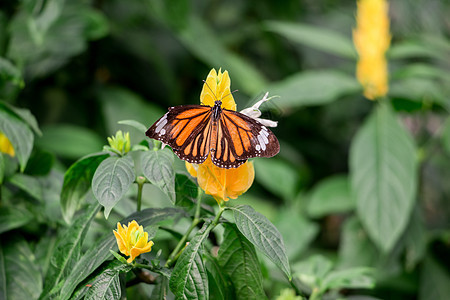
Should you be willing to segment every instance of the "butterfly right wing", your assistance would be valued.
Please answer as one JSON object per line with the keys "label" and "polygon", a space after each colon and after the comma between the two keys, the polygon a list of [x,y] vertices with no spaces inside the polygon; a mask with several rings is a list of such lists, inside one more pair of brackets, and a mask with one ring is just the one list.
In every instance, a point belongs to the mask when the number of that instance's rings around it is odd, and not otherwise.
{"label": "butterfly right wing", "polygon": [[151,138],[158,140],[170,146],[180,159],[193,163],[199,164],[204,162],[208,156],[210,148],[210,143],[212,127],[211,120],[211,107],[200,105],[182,105],[169,108],[169,111],[147,130],[146,135]]}

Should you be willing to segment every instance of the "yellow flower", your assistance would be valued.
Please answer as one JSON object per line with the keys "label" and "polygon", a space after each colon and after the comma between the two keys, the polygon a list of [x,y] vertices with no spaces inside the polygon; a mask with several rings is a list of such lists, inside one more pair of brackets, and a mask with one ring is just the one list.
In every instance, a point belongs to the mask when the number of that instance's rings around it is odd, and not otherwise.
{"label": "yellow flower", "polygon": [[[237,168],[225,169],[215,166],[212,162],[209,156],[204,163],[199,165],[191,164],[186,162],[186,167],[188,171],[193,177],[197,177],[198,185],[204,190],[206,194],[212,195],[217,201],[228,201],[229,198],[234,199],[248,190],[252,184],[254,179],[254,168],[252,163],[248,161]],[[230,90],[230,78],[227,71],[221,72],[221,69],[218,73],[213,68],[208,75],[200,96],[201,104],[212,106],[214,105],[215,100],[222,100],[222,108],[232,110],[236,110],[236,104]]]}
{"label": "yellow flower", "polygon": [[385,53],[389,48],[391,37],[389,31],[388,4],[386,0],[358,0],[357,5],[357,14],[356,16],[357,26],[353,33],[353,40],[359,56],[356,71],[357,78],[364,88],[364,94],[367,98],[372,100],[386,95],[388,90],[388,78],[387,62],[385,57]]}
{"label": "yellow flower", "polygon": [[121,130],[120,130],[116,132],[116,136],[108,137],[107,139],[109,144],[111,148],[117,151],[122,154],[126,153],[130,151],[131,145],[129,134],[127,131],[124,135]]}
{"label": "yellow flower", "polygon": [[0,132],[0,152],[2,152],[7,154],[13,157],[15,156],[15,152],[13,147],[10,141],[7,136]]}
{"label": "yellow flower", "polygon": [[153,241],[148,241],[148,233],[144,231],[142,226],[141,226],[134,220],[128,223],[128,226],[124,225],[122,226],[118,221],[117,226],[117,230],[113,231],[117,241],[118,247],[121,253],[127,256],[131,256],[127,260],[128,263],[131,263],[138,256],[143,253],[150,252],[153,245]]}

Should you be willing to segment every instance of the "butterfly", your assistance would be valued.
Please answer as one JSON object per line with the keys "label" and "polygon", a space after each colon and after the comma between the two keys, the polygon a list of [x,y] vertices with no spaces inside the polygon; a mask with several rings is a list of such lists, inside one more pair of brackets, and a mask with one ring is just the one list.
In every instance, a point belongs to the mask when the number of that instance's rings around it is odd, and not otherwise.
{"label": "butterfly", "polygon": [[168,112],[157,121],[147,130],[146,135],[151,138],[158,140],[170,146],[175,154],[181,159],[191,163],[200,164],[204,162],[210,153],[213,164],[221,168],[235,168],[246,162],[251,157],[271,157],[277,154],[280,148],[277,138],[268,128],[256,120],[244,114],[231,110],[221,108],[222,102],[217,99],[213,107],[204,105],[182,105],[169,108]]}

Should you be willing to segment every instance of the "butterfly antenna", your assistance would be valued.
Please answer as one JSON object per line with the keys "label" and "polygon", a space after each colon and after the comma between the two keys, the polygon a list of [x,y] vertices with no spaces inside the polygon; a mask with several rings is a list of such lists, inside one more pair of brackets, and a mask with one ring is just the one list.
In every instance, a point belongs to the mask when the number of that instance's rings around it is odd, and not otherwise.
{"label": "butterfly antenna", "polygon": [[233,91],[226,95],[221,98],[221,102],[222,100],[223,99],[229,96],[230,95],[231,95],[239,90],[237,89]]}
{"label": "butterfly antenna", "polygon": [[211,88],[206,81],[207,80],[203,80],[203,81],[210,90],[213,95],[215,99],[216,102],[217,100],[217,98],[214,92]]}

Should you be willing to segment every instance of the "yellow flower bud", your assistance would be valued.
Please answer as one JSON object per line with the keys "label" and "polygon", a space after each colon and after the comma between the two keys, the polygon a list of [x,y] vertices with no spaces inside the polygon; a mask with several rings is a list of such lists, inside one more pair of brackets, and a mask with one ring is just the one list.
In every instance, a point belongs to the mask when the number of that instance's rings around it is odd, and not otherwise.
{"label": "yellow flower bud", "polygon": [[13,147],[10,141],[7,136],[0,132],[0,152],[2,152],[7,154],[13,157],[15,156],[15,152]]}
{"label": "yellow flower bud", "polygon": [[138,224],[134,219],[133,221],[128,223],[128,226],[124,225],[122,226],[118,221],[117,226],[117,230],[113,231],[118,245],[119,251],[125,255],[130,256],[127,260],[128,263],[131,263],[138,256],[143,253],[150,252],[153,245],[153,241],[148,241],[148,233],[143,230],[143,227]]}

